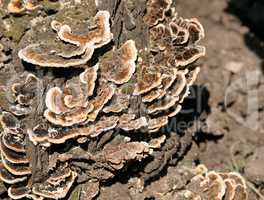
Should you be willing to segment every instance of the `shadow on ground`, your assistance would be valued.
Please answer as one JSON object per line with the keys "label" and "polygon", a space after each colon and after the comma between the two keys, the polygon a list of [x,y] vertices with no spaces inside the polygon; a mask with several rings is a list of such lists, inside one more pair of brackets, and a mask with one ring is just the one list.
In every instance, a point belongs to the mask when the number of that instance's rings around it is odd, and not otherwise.
{"label": "shadow on ground", "polygon": [[231,0],[228,5],[227,12],[234,15],[238,17],[245,26],[249,27],[251,32],[246,33],[244,37],[246,45],[263,60],[262,63],[262,71],[264,74],[264,1],[262,0]]}

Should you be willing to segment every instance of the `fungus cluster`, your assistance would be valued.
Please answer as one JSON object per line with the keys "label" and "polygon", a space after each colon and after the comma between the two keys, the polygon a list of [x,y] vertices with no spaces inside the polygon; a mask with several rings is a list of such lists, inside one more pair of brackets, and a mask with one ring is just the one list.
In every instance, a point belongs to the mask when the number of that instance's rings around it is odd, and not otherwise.
{"label": "fungus cluster", "polygon": [[[170,12],[169,16],[164,16],[158,23],[152,24],[148,18],[151,17],[152,9],[148,10],[145,21],[149,28],[150,35],[149,39],[150,47],[145,49],[137,49],[134,40],[128,40],[119,48],[114,47],[111,51],[105,53],[93,67],[86,64],[91,59],[95,49],[99,48],[109,43],[113,36],[110,30],[109,20],[110,16],[107,11],[99,11],[94,18],[92,25],[88,28],[88,32],[81,33],[57,21],[51,21],[51,27],[57,32],[57,36],[61,41],[78,46],[76,51],[64,53],[50,47],[44,43],[40,44],[31,44],[19,51],[19,57],[25,61],[43,67],[80,67],[86,69],[78,76],[68,80],[63,86],[50,88],[46,95],[45,103],[47,108],[43,115],[52,124],[63,127],[67,127],[67,131],[63,129],[40,131],[37,127],[30,131],[30,138],[35,143],[41,142],[62,143],[69,139],[84,136],[89,138],[97,136],[103,132],[118,128],[127,131],[143,130],[149,132],[155,132],[168,123],[169,118],[174,116],[180,111],[182,102],[189,92],[189,88],[193,83],[199,73],[200,67],[189,67],[189,65],[205,54],[205,49],[196,44],[204,37],[204,31],[197,19],[185,20],[176,16],[174,11],[166,7],[165,11]],[[156,44],[157,48],[152,45]]]}
{"label": "fungus cluster", "polygon": [[144,191],[139,192],[141,185],[141,180],[136,178],[129,180],[128,192],[132,197],[132,199],[141,199],[148,198],[169,200],[173,199],[178,200],[248,200],[248,193],[245,179],[237,172],[217,172],[208,170],[205,165],[201,164],[194,168],[195,169],[182,166],[178,166],[177,168],[168,168],[168,175],[160,178],[158,181],[152,183],[143,190]]}
{"label": "fungus cluster", "polygon": [[213,199],[218,200],[247,200],[248,196],[246,182],[240,174],[235,172],[223,173],[213,171],[209,171],[204,174],[198,174],[192,178],[186,186],[186,190],[180,192],[176,194],[175,199],[191,200],[209,200]]}
{"label": "fungus cluster", "polygon": [[94,18],[93,22],[86,33],[79,34],[72,31],[70,26],[56,21],[51,21],[51,28],[58,33],[57,35],[61,42],[65,42],[76,46],[75,51],[69,52],[60,52],[56,49],[52,49],[44,43],[45,44],[31,44],[25,48],[19,51],[18,56],[19,54],[20,59],[32,64],[44,67],[81,67],[78,65],[86,64],[91,58],[96,48],[99,48],[110,42],[112,38],[112,34],[110,30],[110,21],[109,23],[110,16],[107,11],[99,11]]}
{"label": "fungus cluster", "polygon": [[[143,20],[149,33],[147,48],[141,49],[137,48],[135,41],[131,39],[109,50],[113,37],[110,24],[110,15],[108,11],[100,11],[90,20],[85,30],[58,20],[52,20],[49,27],[54,32],[57,43],[52,45],[50,37],[45,37],[47,41],[36,41],[33,37],[34,44],[28,44],[18,52],[19,59],[48,71],[52,68],[62,71],[81,69],[81,73],[62,82],[44,77],[38,77],[30,73],[22,74],[10,87],[10,91],[14,98],[14,105],[10,108],[10,112],[3,112],[1,122],[4,130],[1,136],[0,150],[2,159],[0,179],[10,185],[8,192],[9,196],[14,199],[24,198],[41,199],[47,198],[56,199],[64,198],[68,193],[74,182],[85,182],[82,180],[91,180],[97,184],[115,176],[116,171],[124,168],[133,161],[140,161],[153,155],[159,157],[153,159],[153,163],[145,168],[145,172],[151,174],[159,172],[178,149],[174,147],[179,143],[176,134],[165,135],[159,134],[145,140],[133,139],[133,133],[149,134],[153,132],[157,132],[168,123],[169,119],[177,114],[181,109],[181,104],[189,93],[190,87],[194,82],[199,72],[200,68],[192,64],[205,54],[205,48],[197,44],[204,36],[204,31],[197,19],[181,19],[171,7],[172,2],[168,0],[149,0],[147,4],[147,12]],[[47,174],[39,181],[34,180],[31,155],[26,147],[26,143],[44,149],[48,156]],[[57,145],[63,145],[71,139],[77,139],[76,147],[60,153],[48,151]],[[15,116],[22,118],[35,112],[43,118],[21,125],[20,121]],[[80,147],[84,143],[94,150],[86,151]],[[44,86],[42,79],[52,84]],[[33,110],[44,105],[44,109]],[[161,154],[159,148],[166,153]],[[124,136],[122,132],[128,134]]]}
{"label": "fungus cluster", "polygon": [[0,170],[0,179],[7,184],[11,185],[8,189],[8,195],[13,199],[30,198],[28,199],[40,200],[44,198],[50,198],[55,199],[64,198],[67,194],[71,187],[77,175],[76,172],[72,171],[67,165],[57,168],[56,172],[51,173],[50,177],[42,183],[36,183],[32,184],[30,180],[31,178],[32,170],[30,162],[30,155],[27,155],[27,151],[26,140],[27,136],[26,131],[22,128],[20,123],[18,119],[12,114],[7,112],[3,112],[1,116],[1,126],[3,127],[3,131],[1,135],[0,144],[0,153],[1,157]]}

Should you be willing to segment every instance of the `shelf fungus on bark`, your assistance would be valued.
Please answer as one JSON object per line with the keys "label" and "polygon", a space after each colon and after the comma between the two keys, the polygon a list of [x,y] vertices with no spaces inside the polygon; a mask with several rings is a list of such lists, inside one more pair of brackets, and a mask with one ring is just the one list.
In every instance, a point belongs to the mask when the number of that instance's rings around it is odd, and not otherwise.
{"label": "shelf fungus on bark", "polygon": [[30,11],[34,10],[40,7],[40,1],[38,0],[10,0],[10,1],[7,6],[7,9],[9,13],[12,13],[17,14],[22,13],[22,12],[27,10]]}
{"label": "shelf fungus on bark", "polygon": [[[143,130],[149,132],[156,132],[167,124],[169,119],[177,114],[181,109],[181,103],[189,93],[189,89],[195,80],[200,68],[191,64],[205,54],[205,49],[196,44],[204,37],[204,31],[197,19],[185,20],[177,16],[171,7],[171,1],[164,1],[164,15],[153,24],[150,19],[144,18],[149,30],[150,35],[149,40],[150,48],[137,50],[134,40],[128,40],[118,48],[115,47],[100,57],[97,64],[92,67],[85,65],[85,69],[81,74],[66,81],[64,85],[50,88],[46,95],[46,110],[44,114],[47,121],[62,128],[53,128],[44,131],[37,126],[33,130],[29,130],[30,139],[35,143],[62,143],[71,138],[86,137],[91,138],[97,136],[106,131],[117,129],[128,131]],[[19,51],[19,57],[25,61],[34,64],[47,67],[63,67],[78,66],[87,62],[93,54],[94,50],[110,42],[113,36],[110,30],[109,15],[108,11],[99,11],[94,18],[93,25],[87,33],[78,34],[68,26],[56,21],[51,22],[51,26],[57,33],[60,40],[78,47],[81,51],[62,55],[50,50],[39,48],[41,44],[30,45]],[[89,52],[89,58],[77,63],[71,62],[72,57],[81,56]],[[147,9],[147,15],[155,15],[153,9]],[[151,4],[159,3],[154,0]],[[66,131],[62,127],[67,127]]]}
{"label": "shelf fungus on bark", "polygon": [[18,54],[20,58],[26,62],[44,67],[80,67],[80,65],[86,64],[91,58],[93,54],[95,49],[103,46],[111,41],[113,36],[110,30],[110,22],[109,24],[110,16],[107,11],[99,11],[94,18],[94,23],[92,27],[87,27],[88,31],[83,29],[83,33],[76,34],[77,31],[70,28],[70,26],[61,24],[56,21],[51,22],[51,27],[57,32],[58,36],[61,41],[61,43],[65,42],[76,46],[75,52],[61,52],[60,49],[52,49],[52,47],[44,43],[42,44],[31,44],[24,48],[20,50]]}
{"label": "shelf fungus on bark", "polygon": [[[114,172],[123,168],[132,161],[140,161],[153,153],[156,149],[163,148],[168,152],[162,160],[157,161],[153,171],[159,171],[178,150],[175,146],[179,143],[176,134],[170,134],[159,137],[155,135],[148,141],[135,141],[129,137],[124,137],[118,134],[120,130],[129,133],[142,131],[142,134],[156,132],[161,128],[168,124],[169,119],[179,112],[184,98],[189,94],[190,86],[194,83],[200,68],[192,64],[206,53],[204,47],[198,46],[198,42],[204,37],[204,31],[200,23],[195,19],[186,20],[177,16],[171,6],[171,0],[150,0],[144,21],[149,32],[148,42],[149,46],[143,49],[138,49],[134,40],[129,40],[110,50],[102,47],[110,43],[113,37],[110,27],[110,15],[108,11],[98,11],[94,18],[89,21],[85,30],[76,28],[74,24],[67,24],[53,20],[50,27],[44,27],[45,30],[49,28],[53,30],[52,34],[56,35],[56,39],[49,41],[49,33],[42,42],[32,38],[25,41],[26,47],[21,49],[18,54],[19,58],[24,61],[42,67],[75,67],[84,68],[80,74],[67,79],[63,82],[59,78],[52,79],[44,77],[38,78],[31,74],[25,74],[11,86],[11,92],[15,99],[15,109],[11,110],[13,114],[22,118],[32,112],[32,105],[38,92],[41,98],[45,95],[45,108],[43,112],[44,118],[29,126],[25,123],[22,130],[19,120],[10,113],[4,112],[1,118],[2,126],[4,130],[0,139],[0,151],[2,160],[0,166],[0,178],[5,182],[11,185],[8,191],[10,197],[18,199],[23,197],[60,199],[65,197],[68,193],[78,175],[77,167],[85,171],[88,176],[99,181],[103,181],[114,176]],[[38,147],[42,145],[46,148],[56,144],[62,144],[71,139],[75,139],[83,145],[100,139],[109,133],[115,138],[103,143],[100,151],[89,154],[89,161],[93,161],[96,165],[83,166],[80,160],[73,160],[74,154],[66,153],[64,159],[59,155],[60,163],[67,164],[60,168],[55,164],[49,174],[50,176],[40,183],[32,183],[30,179],[32,169],[28,159],[29,154],[25,148],[26,139]],[[40,87],[42,79],[48,81],[51,86]],[[93,51],[100,48],[100,56]],[[99,56],[89,62],[92,56]],[[32,40],[34,44],[26,44]],[[56,45],[50,42],[56,40]],[[65,71],[70,69],[59,69]],[[41,103],[42,99],[36,102]]]}
{"label": "shelf fungus on bark", "polygon": [[248,200],[248,195],[247,188],[245,180],[239,173],[235,172],[217,172],[208,170],[205,165],[201,164],[194,168],[189,168],[183,165],[170,167],[168,169],[168,173],[166,176],[160,177],[158,181],[153,182],[145,188],[139,193],[137,187],[141,185],[142,180],[138,179],[131,179],[130,192],[132,199],[136,199],[151,198],[169,200],[173,199],[178,200]]}
{"label": "shelf fungus on bark", "polygon": [[30,173],[31,175],[31,170],[28,157],[26,156],[25,141],[26,134],[20,126],[19,120],[10,113],[6,112],[2,112],[1,119],[0,121],[3,128],[3,131],[1,135],[0,142],[0,152],[1,156],[0,173],[0,179],[4,182],[11,185],[8,190],[9,196],[14,199],[17,199],[25,197],[28,195],[27,191],[24,191],[24,183],[28,180]]}
{"label": "shelf fungus on bark", "polygon": [[150,154],[151,154],[152,150],[147,143],[143,142],[121,142],[113,146],[112,144],[106,145],[106,146],[103,150],[104,159],[105,159],[108,164],[112,167],[117,170],[122,169],[126,163],[132,160],[137,160],[141,161],[144,158]]}
{"label": "shelf fungus on bark", "polygon": [[209,171],[204,174],[200,173],[194,176],[186,186],[186,190],[178,193],[175,197],[177,200],[177,198],[185,200],[202,200],[200,199],[208,200],[212,199],[219,200],[247,200],[248,198],[247,186],[245,180],[239,173],[233,172],[222,173],[213,171]]}
{"label": "shelf fungus on bark", "polygon": [[[187,66],[195,61],[199,58],[205,55],[205,49],[203,46],[199,46],[198,43],[205,36],[204,30],[202,26],[199,21],[195,18],[189,19],[185,19],[178,17],[174,10],[175,9],[164,10],[164,12],[170,12],[165,17],[160,19],[160,23],[153,27],[149,19],[152,14],[157,17],[152,9],[148,9],[145,21],[149,26],[150,48],[151,51],[155,52],[155,56],[152,58],[157,65],[160,64],[171,67],[180,67]],[[166,2],[165,0],[156,2],[153,0],[149,2],[151,2],[155,5],[159,2]],[[170,4],[172,3],[168,1]]]}
{"label": "shelf fungus on bark", "polygon": [[33,185],[32,190],[33,194],[35,194],[45,198],[54,199],[59,199],[63,198],[67,195],[73,184],[77,176],[77,173],[73,171],[66,166],[62,166],[64,167],[57,169],[57,171],[53,174],[43,183],[37,183]]}
{"label": "shelf fungus on bark", "polygon": [[[51,166],[49,167],[52,169],[59,163],[66,162],[79,168],[89,174],[88,175],[94,179],[99,182],[109,180],[107,179],[113,178],[115,171],[120,170],[124,168],[133,161],[141,161],[152,154],[154,149],[159,147],[159,145],[163,142],[165,138],[163,137],[149,143],[145,142],[130,141],[130,138],[125,137],[119,135],[114,138],[108,142],[98,151],[92,152],[88,152],[78,147],[70,150],[69,152],[60,154],[55,153],[49,157]],[[97,166],[103,166],[98,168]],[[89,162],[90,164],[86,163]]]}
{"label": "shelf fungus on bark", "polygon": [[169,10],[172,3],[172,0],[149,0],[147,3],[147,13],[144,17],[145,22],[151,26],[154,26],[158,24],[159,22],[164,20],[166,11],[168,11]]}
{"label": "shelf fungus on bark", "polygon": [[17,116],[21,116],[30,114],[33,110],[33,103],[37,101],[38,95],[41,95],[41,82],[35,75],[28,73],[24,73],[17,77],[16,77],[14,81],[12,81],[9,93],[11,93],[11,94],[15,101],[13,105],[10,106],[10,110],[13,114]]}
{"label": "shelf fungus on bark", "polygon": [[129,40],[123,44],[120,49],[111,51],[105,56],[106,58],[101,61],[100,64],[101,76],[102,74],[103,78],[118,85],[126,83],[130,80],[136,69],[137,50],[136,47],[135,43],[133,40]]}
{"label": "shelf fungus on bark", "polygon": [[57,199],[64,198],[67,194],[69,190],[74,182],[77,175],[76,172],[73,171],[66,165],[57,168],[55,172],[53,172],[45,182],[41,183],[30,183],[30,178],[32,171],[29,158],[26,152],[26,133],[20,126],[19,120],[15,118],[12,114],[7,112],[3,112],[1,116],[1,124],[4,129],[1,135],[0,142],[0,153],[1,157],[0,170],[0,179],[11,186],[8,189],[8,195],[13,199],[19,199],[26,198],[36,200],[41,200],[45,198]]}

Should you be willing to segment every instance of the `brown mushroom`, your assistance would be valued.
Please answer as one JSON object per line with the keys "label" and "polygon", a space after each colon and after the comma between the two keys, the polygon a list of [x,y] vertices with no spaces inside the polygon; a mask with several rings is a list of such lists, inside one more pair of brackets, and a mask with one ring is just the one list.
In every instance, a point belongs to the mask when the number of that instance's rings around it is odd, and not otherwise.
{"label": "brown mushroom", "polygon": [[146,93],[159,86],[162,82],[162,78],[160,73],[155,73],[150,71],[146,65],[140,65],[142,66],[138,67],[137,76],[137,82],[134,90],[133,95],[140,95]]}
{"label": "brown mushroom", "polygon": [[29,163],[29,161],[26,155],[26,154],[14,151],[13,150],[8,148],[4,145],[3,139],[1,136],[0,141],[0,151],[7,160],[12,163],[18,163],[16,164],[23,163]]}
{"label": "brown mushroom", "polygon": [[92,56],[94,52],[94,50],[93,46],[88,46],[85,48],[85,52],[80,56],[77,58],[73,57],[69,58],[62,57],[61,55],[51,54],[50,53],[51,50],[44,45],[38,44],[32,44],[19,51],[19,55],[20,59],[32,64],[37,65],[44,67],[70,67],[79,66],[86,63],[88,61],[89,61]]}
{"label": "brown mushroom", "polygon": [[99,11],[94,18],[96,28],[83,35],[80,35],[72,33],[71,28],[67,25],[58,25],[58,22],[51,23],[52,28],[58,31],[58,36],[61,40],[78,46],[77,50],[74,53],[70,52],[71,53],[66,52],[62,54],[61,53],[57,53],[56,49],[52,49],[45,44],[31,44],[24,48],[20,50],[18,54],[19,58],[27,62],[44,67],[70,67],[79,66],[86,63],[92,57],[95,48],[98,48],[110,42],[112,38],[112,34],[110,31],[110,27],[109,20],[110,16],[107,11]]}
{"label": "brown mushroom", "polygon": [[93,46],[96,48],[102,47],[104,45],[110,42],[113,36],[110,30],[110,26],[109,21],[110,15],[108,11],[99,11],[94,18],[95,24],[95,29],[86,33],[82,35],[73,34],[71,28],[67,25],[62,25],[59,29],[58,33],[58,37],[63,41],[79,46]]}
{"label": "brown mushroom", "polygon": [[131,142],[125,143],[127,142],[121,140],[118,144],[112,145],[106,145],[106,146],[103,151],[105,158],[110,164],[110,165],[116,169],[121,169],[125,163],[131,160],[139,160],[143,159],[146,155],[150,153],[151,149],[148,147],[147,143],[141,142]]}
{"label": "brown mushroom", "polygon": [[37,183],[33,185],[32,192],[37,195],[47,198],[54,199],[60,199],[65,197],[72,186],[77,176],[77,173],[72,171],[69,176],[66,177],[59,181],[59,183],[55,184],[54,183],[51,179],[54,179],[54,177],[51,177],[47,179],[48,180],[43,183]]}
{"label": "brown mushroom", "polygon": [[56,144],[60,144],[65,142],[66,140],[80,136],[95,137],[104,132],[113,129],[117,126],[117,123],[119,118],[115,116],[110,116],[112,117],[104,117],[93,124],[89,124],[91,125],[86,127],[80,128],[74,128],[66,130],[56,131],[58,130],[45,130],[38,126],[33,129],[28,131],[29,137],[32,142],[36,144],[39,143],[48,142]]}
{"label": "brown mushroom", "polygon": [[120,49],[111,51],[112,52],[107,53],[106,58],[101,60],[100,65],[101,75],[107,80],[111,81],[116,84],[123,84],[129,81],[135,71],[136,66],[135,62],[137,58],[137,50],[135,45],[135,41],[129,40],[122,45]]}
{"label": "brown mushroom", "polygon": [[21,164],[12,163],[9,161],[7,159],[3,154],[1,154],[1,158],[3,165],[10,173],[18,176],[22,175],[26,175],[31,174],[31,169],[28,164],[23,164],[19,163]]}
{"label": "brown mushroom", "polygon": [[148,142],[148,146],[151,148],[156,149],[160,148],[163,143],[164,143],[166,139],[166,135],[163,135],[158,138],[156,138],[149,141],[151,142]]}
{"label": "brown mushroom", "polygon": [[147,4],[147,14],[144,18],[144,21],[151,26],[157,25],[160,21],[164,20],[165,16],[165,12],[169,10],[172,3],[172,1],[170,0],[149,0]]}
{"label": "brown mushroom", "polygon": [[244,200],[248,200],[248,195],[246,187],[245,179],[239,174],[235,172],[223,173],[212,171],[207,172],[207,168],[202,164],[192,171],[196,174],[191,179],[190,183],[186,185],[186,188],[190,197],[189,199],[193,199],[197,198],[204,199],[230,200],[237,200],[239,199]]}
{"label": "brown mushroom", "polygon": [[[189,65],[205,54],[204,47],[198,46],[198,42],[205,36],[203,28],[197,19],[185,19],[178,17],[172,8],[170,8],[172,2],[167,0],[149,0],[148,4],[147,13],[144,21],[149,30],[149,48],[137,50],[134,40],[129,40],[120,45],[119,49],[114,48],[102,56],[94,67],[87,67],[81,74],[66,81],[63,85],[50,88],[46,94],[46,110],[43,115],[50,122],[44,130],[38,127],[28,131],[30,139],[34,144],[41,143],[63,143],[66,139],[77,138],[80,142],[84,142],[91,137],[95,137],[108,130],[120,128],[126,131],[137,130],[141,128],[150,132],[156,132],[168,123],[169,119],[180,111],[183,100],[189,93],[190,87],[196,78],[200,68]],[[84,48],[94,49],[106,44],[112,39],[109,22],[110,14],[106,11],[99,11],[93,19],[89,26],[93,25],[89,32],[76,31],[71,27],[58,21],[51,21],[51,27],[57,34],[60,40],[76,47],[74,51],[57,51],[48,47],[44,44],[34,44],[23,49],[19,53],[20,57],[26,61],[24,51],[32,51],[33,57],[39,58],[46,62],[45,66],[56,67],[60,66],[49,61],[58,59],[64,59],[63,67],[77,66],[70,60],[78,59],[88,52]],[[114,119],[110,124],[109,119]],[[159,15],[155,14],[158,9]],[[45,52],[43,58],[41,53]],[[54,128],[51,124],[56,125]]]}
{"label": "brown mushroom", "polygon": [[8,184],[14,184],[25,181],[26,179],[27,181],[27,176],[16,176],[12,174],[7,170],[5,168],[3,164],[1,162],[0,165],[0,179],[4,182]]}
{"label": "brown mushroom", "polygon": [[12,94],[15,99],[15,104],[10,107],[10,111],[17,116],[21,116],[30,114],[32,112],[33,108],[33,104],[36,102],[38,93],[41,93],[41,82],[35,75],[28,73],[23,73],[18,77],[14,80],[10,88]]}
{"label": "brown mushroom", "polygon": [[91,113],[89,113],[87,117],[88,117],[88,121],[95,121],[96,118],[98,114],[103,108],[106,103],[110,101],[110,100],[113,96],[115,91],[115,86],[111,84],[106,84],[108,85],[103,85],[102,88],[101,87],[99,93],[91,102],[92,106],[93,104],[93,109]]}
{"label": "brown mushroom", "polygon": [[142,117],[135,119],[136,116],[132,114],[122,114],[124,115],[120,116],[118,127],[126,131],[137,130],[141,128],[146,127],[148,124],[147,119],[144,117]]}

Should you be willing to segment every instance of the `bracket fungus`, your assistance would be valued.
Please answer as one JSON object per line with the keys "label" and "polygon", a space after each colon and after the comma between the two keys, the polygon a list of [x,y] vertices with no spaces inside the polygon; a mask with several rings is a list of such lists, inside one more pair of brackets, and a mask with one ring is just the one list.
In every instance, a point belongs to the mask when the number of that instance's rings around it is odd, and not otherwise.
{"label": "bracket fungus", "polygon": [[24,73],[17,77],[16,76],[15,80],[11,81],[11,85],[9,93],[11,93],[12,98],[14,98],[14,104],[10,106],[10,110],[13,114],[17,116],[21,116],[30,114],[33,110],[33,103],[39,100],[37,99],[41,93],[41,81],[34,75],[30,73]]}
{"label": "bracket fungus", "polygon": [[[13,198],[13,199],[17,199],[22,198],[27,196],[27,191],[23,191],[24,186],[20,184],[28,180],[28,177],[31,173],[31,169],[29,165],[29,160],[26,155],[25,140],[26,136],[25,132],[20,126],[19,120],[15,116],[7,112],[3,112],[1,118],[1,124],[4,129],[1,135],[1,139],[0,152],[1,156],[0,175],[0,179],[4,182],[11,185],[9,189],[9,196]],[[21,186],[20,190],[17,188]]]}
{"label": "bracket fungus", "polygon": [[137,178],[130,179],[129,191],[128,192],[132,197],[132,199],[141,199],[148,198],[169,200],[173,199],[178,200],[248,200],[248,193],[246,184],[245,180],[239,173],[235,172],[217,172],[208,170],[205,165],[201,164],[194,168],[189,168],[184,166],[170,167],[168,169],[168,175],[161,177],[158,181],[154,182],[142,189],[141,188],[142,192],[138,192],[138,187],[141,187],[141,180]]}
{"label": "bracket fungus", "polygon": [[[178,17],[171,5],[171,0],[149,0],[147,4],[146,16],[142,19],[149,34],[147,40],[148,46],[139,49],[135,39],[131,38],[118,45],[113,45],[113,39],[114,35],[111,31],[110,12],[100,9],[93,18],[86,24],[87,17],[78,23],[85,23],[85,28],[80,28],[76,25],[52,18],[49,24],[42,29],[50,29],[55,39],[51,40],[48,36],[39,40],[32,37],[24,43],[18,53],[19,58],[31,67],[36,66],[45,73],[37,76],[27,73],[21,75],[10,87],[11,93],[15,99],[13,107],[7,112],[2,113],[1,121],[4,129],[1,135],[0,144],[1,161],[0,166],[0,179],[10,185],[8,192],[9,196],[14,199],[26,198],[39,199],[60,199],[66,197],[75,181],[80,181],[80,174],[85,172],[88,179],[97,182],[104,181],[114,176],[116,171],[123,169],[132,161],[140,161],[153,154],[163,158],[154,159],[154,164],[145,170],[152,174],[160,171],[177,150],[175,147],[179,142],[176,134],[165,135],[151,134],[158,131],[168,123],[170,118],[180,112],[182,103],[186,97],[200,70],[198,66],[192,64],[205,54],[205,48],[197,44],[204,36],[204,29],[197,19],[185,19]],[[50,163],[45,175],[41,180],[35,181],[34,177],[33,162],[27,144],[40,149]],[[68,149],[66,153],[61,152],[57,154],[53,152],[57,145],[65,146],[72,139],[76,139],[77,143],[73,142],[70,146],[78,145],[77,147]],[[64,77],[51,77],[46,72],[54,72],[51,68],[59,68]],[[129,136],[141,132],[148,135],[143,141]],[[81,71],[78,75],[65,76],[69,70]],[[81,146],[88,145],[86,153]],[[22,120],[28,116],[32,117],[25,122]],[[159,153],[159,149],[164,149],[164,155]],[[34,114],[33,103],[38,111]],[[56,40],[56,45],[50,42]]]}
{"label": "bracket fungus", "polygon": [[96,48],[99,48],[110,42],[113,36],[110,30],[110,22],[109,24],[110,16],[107,11],[99,11],[94,18],[93,26],[87,28],[84,33],[78,34],[67,25],[60,24],[59,22],[55,21],[51,22],[51,27],[56,31],[61,42],[66,42],[74,45],[78,47],[76,51],[69,54],[65,53],[57,52],[56,49],[51,49],[51,47],[45,44],[31,44],[24,48],[20,50],[18,54],[19,58],[27,62],[32,64],[37,65],[44,67],[70,67],[79,66],[88,62],[91,58]]}
{"label": "bracket fungus", "polygon": [[[206,173],[201,172],[194,176],[186,186],[187,190],[183,191],[176,195],[176,199],[193,200],[202,200],[200,199],[209,200],[213,199],[218,200],[247,200],[248,196],[247,187],[245,179],[238,173],[235,172],[223,173],[213,171],[205,172]],[[198,168],[202,166],[198,166]]]}
{"label": "bracket fungus", "polygon": [[[171,12],[171,16],[166,16],[154,26],[146,19],[150,34],[150,52],[146,49],[137,50],[134,40],[127,40],[119,49],[115,48],[103,55],[95,66],[91,67],[84,65],[92,57],[94,50],[110,42],[113,36],[110,30],[109,15],[108,11],[99,11],[94,18],[94,28],[86,34],[76,34],[68,25],[64,25],[56,21],[52,21],[52,27],[57,33],[61,41],[75,45],[85,50],[80,52],[84,55],[88,52],[89,56],[84,59],[79,57],[77,62],[73,61],[71,57],[54,53],[51,54],[38,44],[30,45],[19,51],[19,56],[22,60],[36,65],[48,67],[60,67],[81,66],[87,68],[78,76],[66,81],[63,86],[50,88],[46,95],[46,103],[47,109],[44,113],[45,118],[52,124],[67,128],[67,130],[56,130],[51,133],[47,130],[46,134],[41,132],[41,139],[34,129],[30,131],[30,138],[35,142],[63,143],[68,139],[80,136],[92,137],[110,129],[120,128],[127,131],[144,129],[150,132],[155,132],[168,123],[169,118],[174,116],[180,111],[182,102],[189,92],[189,88],[196,78],[200,68],[196,67],[189,68],[188,65],[204,55],[205,49],[196,44],[204,37],[204,31],[197,19],[185,20],[176,16],[173,10],[167,9]],[[138,99],[142,99],[139,107],[133,106]],[[108,118],[114,121],[103,124]],[[153,44],[159,45],[159,49],[154,49]],[[74,128],[77,124],[80,128]],[[181,41],[181,37],[186,38]],[[151,8],[148,12],[152,12]],[[133,123],[129,123],[132,119]]]}
{"label": "bracket fungus", "polygon": [[32,174],[32,171],[30,161],[26,151],[26,132],[22,129],[20,124],[18,120],[15,116],[8,112],[4,112],[1,117],[1,125],[5,128],[1,135],[0,150],[1,157],[0,170],[0,179],[7,184],[11,185],[8,190],[8,195],[13,199],[29,198],[30,199],[40,200],[44,198],[50,198],[55,199],[64,198],[67,194],[71,187],[77,175],[76,172],[72,171],[68,166],[63,166],[53,173],[51,175],[44,183],[36,183],[32,185],[30,182],[30,178]]}
{"label": "bracket fungus", "polygon": [[40,8],[39,1],[40,0],[10,0],[10,2],[8,4],[7,8],[8,12],[16,14],[21,13],[26,10],[31,11],[37,9],[39,6]]}

